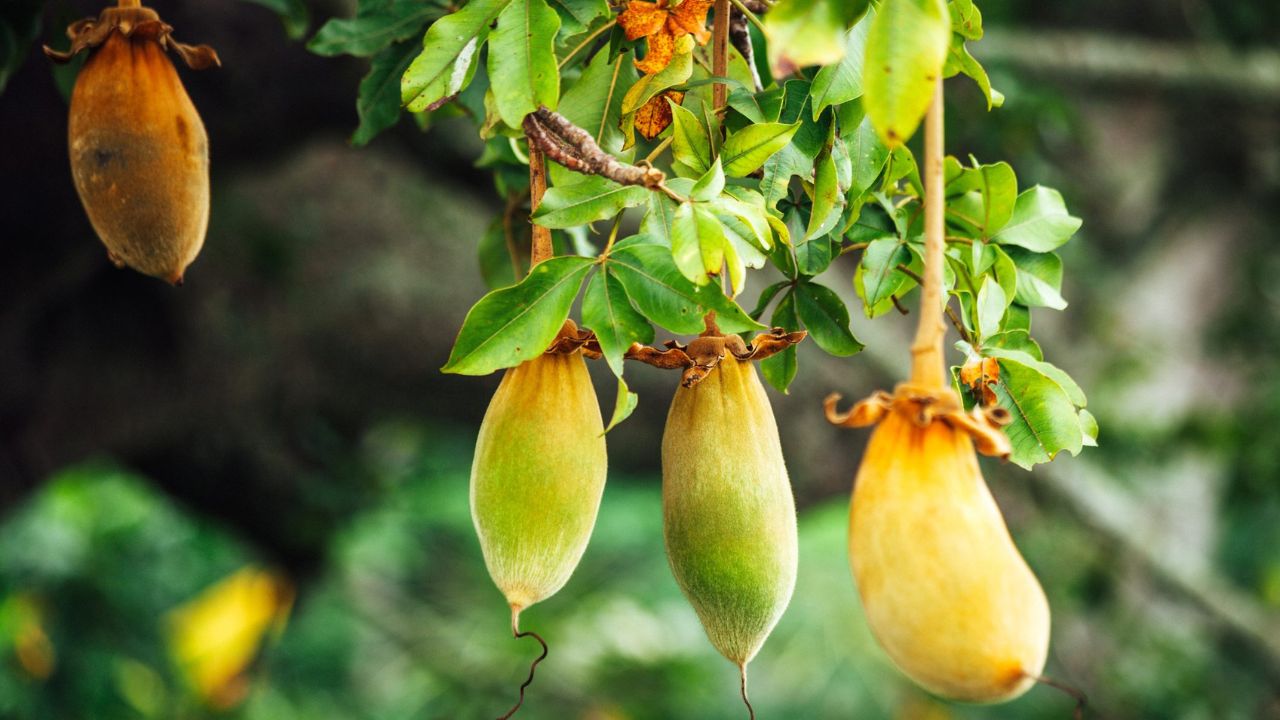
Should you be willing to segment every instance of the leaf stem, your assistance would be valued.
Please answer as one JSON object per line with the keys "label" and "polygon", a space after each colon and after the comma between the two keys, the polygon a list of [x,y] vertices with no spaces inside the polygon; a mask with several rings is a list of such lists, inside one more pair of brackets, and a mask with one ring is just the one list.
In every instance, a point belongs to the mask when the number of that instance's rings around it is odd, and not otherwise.
{"label": "leaf stem", "polygon": [[670,135],[662,141],[644,158],[644,163],[652,164],[673,142],[674,134]]}
{"label": "leaf stem", "polygon": [[558,62],[558,69],[563,70],[571,59],[575,57],[577,53],[594,41],[602,34],[612,29],[617,23],[616,16],[600,28],[590,34],[580,43],[576,46],[562,59]]}
{"label": "leaf stem", "polygon": [[942,79],[935,82],[934,97],[925,117],[924,155],[921,169],[925,185],[925,242],[923,284],[921,307],[916,336],[912,346],[913,361],[911,379],[916,384],[939,388],[946,386],[943,347],[946,331],[943,319],[944,252],[945,242],[944,215],[945,211],[943,153],[944,136]]}

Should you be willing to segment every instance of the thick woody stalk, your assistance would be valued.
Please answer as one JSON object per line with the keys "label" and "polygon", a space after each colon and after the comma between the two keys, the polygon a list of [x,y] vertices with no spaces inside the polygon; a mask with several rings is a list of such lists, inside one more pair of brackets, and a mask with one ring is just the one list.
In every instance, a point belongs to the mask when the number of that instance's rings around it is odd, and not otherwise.
{"label": "thick woody stalk", "polygon": [[[714,7],[713,42],[713,73],[718,77],[727,77],[728,71],[728,47],[730,31],[730,0],[716,0]],[[728,86],[723,83],[716,83],[713,87],[713,107],[718,108],[723,108],[727,105]]]}
{"label": "thick woody stalk", "polygon": [[[547,188],[547,173],[544,153],[534,142],[530,142],[528,152],[530,172],[530,215],[537,211]],[[552,257],[554,252],[550,229],[533,222],[530,271],[539,263]]]}
{"label": "thick woody stalk", "polygon": [[943,318],[945,244],[943,154],[944,135],[942,82],[940,78],[935,87],[934,98],[925,118],[924,157],[922,167],[925,186],[925,244],[922,299],[917,333],[912,347],[913,359],[911,379],[914,384],[941,388],[947,386],[943,349],[946,329]]}

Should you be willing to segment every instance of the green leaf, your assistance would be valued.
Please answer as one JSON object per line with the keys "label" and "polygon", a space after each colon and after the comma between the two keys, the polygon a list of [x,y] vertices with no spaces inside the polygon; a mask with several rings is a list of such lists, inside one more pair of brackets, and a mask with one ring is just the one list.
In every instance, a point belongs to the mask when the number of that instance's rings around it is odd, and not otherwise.
{"label": "green leaf", "polygon": [[790,287],[791,283],[785,280],[783,280],[768,286],[762,290],[755,307],[749,315],[758,320],[763,314],[769,305],[781,290]]}
{"label": "green leaf", "polygon": [[854,355],[865,347],[854,336],[849,328],[850,318],[846,306],[836,293],[826,286],[807,281],[797,284],[794,292],[798,315],[814,342],[827,353],[842,357]]}
{"label": "green leaf", "polygon": [[247,0],[253,3],[267,8],[276,12],[283,22],[287,33],[290,38],[299,39],[306,33],[308,27],[309,15],[306,3],[302,0]]}
{"label": "green leaf", "polygon": [[348,19],[338,18],[330,19],[308,43],[307,47],[313,53],[324,56],[347,54],[364,57],[374,55],[393,43],[420,35],[426,22],[444,15],[444,9],[438,5],[417,0],[384,0],[380,2],[361,2],[355,18]]}
{"label": "green leaf", "polygon": [[1062,277],[1062,260],[1054,253],[1034,253],[1016,246],[1002,247],[1018,268],[1015,298],[1017,302],[1030,307],[1047,307],[1057,310],[1065,309],[1067,303],[1060,293]]}
{"label": "green leaf", "polygon": [[588,283],[583,297],[582,310],[583,323],[594,332],[599,342],[602,354],[616,376],[621,377],[623,373],[623,356],[634,341],[645,344],[653,342],[654,334],[652,326],[633,306],[622,283],[610,270],[611,263],[606,262],[602,271],[595,274]]}
{"label": "green leaf", "polygon": [[399,90],[400,78],[418,52],[416,43],[406,42],[396,44],[376,55],[371,63],[369,72],[360,83],[357,99],[357,112],[361,122],[352,137],[352,143],[357,146],[364,146],[384,130],[394,125],[399,118],[401,109]]}
{"label": "green leaf", "polygon": [[984,338],[998,334],[1002,320],[1010,300],[1005,294],[999,283],[992,277],[986,276],[976,298],[977,324],[980,337]]}
{"label": "green leaf", "polygon": [[764,17],[765,33],[770,67],[775,78],[785,77],[804,67],[812,65],[830,65],[840,61],[846,50],[845,31],[866,11],[869,4],[867,0],[780,0]]}
{"label": "green leaf", "polygon": [[684,83],[692,76],[694,39],[689,35],[683,35],[677,41],[672,59],[664,69],[653,75],[644,75],[629,89],[624,97],[621,108],[622,116],[621,126],[625,139],[625,147],[631,147],[634,143],[634,124],[636,111],[652,98],[673,87]]}
{"label": "green leaf", "polygon": [[680,334],[696,334],[704,329],[703,318],[709,310],[716,310],[718,323],[724,332],[737,333],[763,329],[763,325],[751,319],[735,302],[724,296],[716,284],[697,286],[687,279],[676,266],[669,248],[648,241],[619,242],[609,257],[610,268],[622,282],[634,306],[648,319],[672,332]]}
{"label": "green leaf", "polygon": [[998,380],[992,387],[1000,405],[1010,412],[1013,421],[1004,429],[1012,444],[1011,461],[1025,468],[1051,461],[1062,449],[1077,455],[1083,446],[1083,435],[1077,409],[1065,390],[1054,380],[1032,367],[1011,359],[999,359],[1000,374]]}
{"label": "green leaf", "polygon": [[705,128],[694,113],[678,104],[668,100],[673,112],[672,157],[690,168],[699,176],[710,169],[712,161],[712,149],[710,140]]}
{"label": "green leaf", "polygon": [[541,226],[556,229],[563,229],[591,223],[613,217],[624,209],[645,203],[651,193],[642,186],[623,186],[599,176],[585,176],[579,181],[567,186],[554,186],[548,189],[532,219]]}
{"label": "green leaf", "polygon": [[468,312],[449,359],[442,372],[467,375],[482,375],[535,358],[545,351],[561,329],[586,275],[594,263],[594,259],[575,256],[564,256],[549,259],[539,264],[517,285],[488,293]]}
{"label": "green leaf", "polygon": [[633,413],[638,404],[638,395],[630,390],[622,375],[616,375],[618,382],[618,390],[615,402],[615,408],[609,423],[603,432],[609,433],[613,428],[626,419]]}
{"label": "green leaf", "polygon": [[810,91],[812,110],[812,117],[816,120],[827,107],[842,104],[860,97],[863,92],[862,80],[867,40],[875,13],[874,9],[868,9],[865,15],[846,33],[844,57],[841,62],[821,68],[814,77]]}
{"label": "green leaf", "polygon": [[968,40],[979,40],[983,35],[982,15],[977,7],[973,4],[972,0],[950,0],[949,7],[951,19],[951,26],[954,33]]}
{"label": "green leaf", "polygon": [[472,0],[461,9],[442,18],[431,25],[424,36],[422,53],[410,64],[401,81],[401,101],[411,112],[420,112],[435,103],[460,91],[464,85],[464,80],[488,32],[488,27],[511,0]]}
{"label": "green leaf", "polygon": [[839,185],[837,164],[832,152],[828,148],[819,156],[815,168],[815,178],[810,218],[804,236],[805,241],[811,241],[830,232],[839,221],[844,204],[844,195]]}
{"label": "green leaf", "polygon": [[972,168],[962,168],[947,186],[949,195],[954,195],[948,203],[947,212],[949,219],[964,226],[966,233],[983,240],[989,239],[1010,221],[1018,195],[1016,177],[1011,167],[1005,161]]}
{"label": "green leaf", "polygon": [[859,122],[850,134],[843,135],[852,162],[853,178],[851,189],[860,195],[870,188],[885,166],[890,156],[890,149],[882,143],[869,119],[863,114]]}
{"label": "green leaf", "polygon": [[1099,427],[1096,418],[1088,410],[1080,409],[1078,414],[1083,437],[1082,444],[1088,447],[1098,447],[1097,439],[1099,432]]}
{"label": "green leaf", "polygon": [[[610,13],[609,3],[605,0],[548,0],[559,14],[562,20],[562,27],[561,34],[562,42],[566,39],[587,32],[595,20]],[[601,53],[607,57],[610,53]]]}
{"label": "green leaf", "polygon": [[807,157],[793,145],[788,144],[766,161],[763,167],[760,189],[765,199],[766,207],[773,210],[781,199],[786,197],[792,176],[811,177],[813,170],[813,158]]}
{"label": "green leaf", "polygon": [[1039,253],[1051,252],[1067,242],[1081,226],[1081,220],[1070,215],[1060,194],[1055,190],[1037,185],[1019,194],[1008,222],[993,238],[998,244],[1015,245]]}
{"label": "green leaf", "polygon": [[498,24],[491,36],[488,57],[488,73],[500,116],[506,125],[519,129],[525,115],[543,106],[555,110],[559,97],[559,74],[554,49],[555,38],[560,26],[560,16],[543,0],[510,0],[510,4],[498,15]]}
{"label": "green leaf", "polygon": [[695,184],[690,193],[690,198],[695,201],[706,202],[718,197],[724,189],[726,180],[718,157],[701,178]]}
{"label": "green leaf", "polygon": [[931,102],[947,56],[951,36],[949,12],[943,0],[884,0],[873,22],[867,42],[867,55],[863,79],[864,105],[881,139],[890,149],[903,144],[913,135]]}
{"label": "green leaf", "polygon": [[892,296],[901,295],[915,283],[911,278],[897,269],[899,265],[908,265],[912,258],[908,248],[895,237],[872,240],[863,252],[859,268],[858,285],[859,294],[864,302],[864,310],[869,318],[873,318],[888,310],[892,302]]}
{"label": "green leaf", "polygon": [[676,210],[672,231],[672,258],[684,277],[699,286],[709,283],[709,274],[719,274],[724,264],[724,249],[725,241],[723,228],[717,219],[699,203],[684,203]]}
{"label": "green leaf", "polygon": [[964,74],[974,80],[986,98],[988,111],[994,107],[1001,107],[1004,102],[1004,95],[991,86],[990,79],[984,67],[969,52],[964,37],[958,34],[953,34],[943,75],[948,78],[960,73]]}
{"label": "green leaf", "polygon": [[1063,370],[1024,351],[1005,348],[983,346],[981,352],[982,356],[993,357],[998,359],[1015,361],[1033,369],[1051,379],[1061,387],[1075,406],[1082,407],[1087,406],[1087,399],[1079,385]]}
{"label": "green leaf", "polygon": [[721,150],[720,158],[725,174],[731,177],[744,177],[758,169],[777,152],[787,146],[799,128],[800,124],[765,123],[748,126],[728,137]]}
{"label": "green leaf", "polygon": [[640,232],[656,239],[669,248],[673,245],[671,239],[675,213],[679,206],[676,202],[661,192],[649,193],[648,208],[641,222]]}
{"label": "green leaf", "polygon": [[984,351],[993,348],[999,348],[1019,351],[1027,354],[1037,360],[1043,360],[1043,353],[1040,347],[1026,330],[1007,330],[998,334],[989,336],[983,338],[982,345]]}
{"label": "green leaf", "polygon": [[[797,346],[791,345],[782,351],[760,362],[760,369],[766,381],[777,390],[786,393],[798,370]],[[794,291],[787,293],[778,304],[771,319],[771,326],[781,327],[789,331],[799,331],[802,326],[797,312],[795,294]]]}

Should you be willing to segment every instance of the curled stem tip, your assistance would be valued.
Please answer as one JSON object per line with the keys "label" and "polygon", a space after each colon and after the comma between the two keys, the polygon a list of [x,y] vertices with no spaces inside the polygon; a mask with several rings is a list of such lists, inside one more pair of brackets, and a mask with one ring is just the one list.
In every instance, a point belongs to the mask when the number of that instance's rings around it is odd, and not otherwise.
{"label": "curled stem tip", "polygon": [[747,672],[745,664],[739,665],[740,675],[740,686],[741,696],[749,714],[749,720],[755,720],[754,708],[749,700],[747,684]]}
{"label": "curled stem tip", "polygon": [[1087,695],[1081,690],[1075,687],[1048,677],[1026,674],[1027,677],[1039,683],[1055,689],[1065,694],[1070,697],[1075,701],[1075,705],[1073,715],[1074,720],[1083,720],[1084,715],[1084,711],[1088,703]]}
{"label": "curled stem tip", "polygon": [[524,701],[526,688],[533,682],[537,666],[548,656],[548,646],[542,637],[533,631],[519,631],[518,626],[519,608],[512,606],[512,630],[514,638],[532,637],[541,645],[541,653],[530,665],[528,677],[519,687],[519,696],[515,705],[497,720],[508,720],[519,710]]}

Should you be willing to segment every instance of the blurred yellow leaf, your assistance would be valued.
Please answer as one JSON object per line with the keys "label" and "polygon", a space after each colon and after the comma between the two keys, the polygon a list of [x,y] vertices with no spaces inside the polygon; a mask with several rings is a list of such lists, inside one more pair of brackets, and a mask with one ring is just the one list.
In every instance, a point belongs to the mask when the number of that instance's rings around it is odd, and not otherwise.
{"label": "blurred yellow leaf", "polygon": [[245,672],[258,653],[265,635],[273,629],[282,629],[292,603],[293,593],[287,581],[269,572],[250,566],[242,569],[205,590],[198,596],[170,612],[168,619],[170,649],[178,665],[197,694],[211,706],[224,709],[236,706],[248,693],[248,684]]}
{"label": "blurred yellow leaf", "polygon": [[994,358],[977,358],[962,367],[960,373],[960,381],[974,392],[982,406],[994,406],[997,402],[997,397],[991,386],[999,382],[1000,374],[998,361]]}
{"label": "blurred yellow leaf", "polygon": [[29,593],[18,593],[8,598],[0,608],[0,615],[9,629],[14,652],[22,669],[31,677],[40,680],[46,680],[53,672],[56,665],[56,654],[55,649],[43,626],[44,612],[37,599]]}

